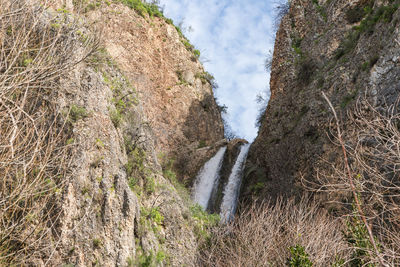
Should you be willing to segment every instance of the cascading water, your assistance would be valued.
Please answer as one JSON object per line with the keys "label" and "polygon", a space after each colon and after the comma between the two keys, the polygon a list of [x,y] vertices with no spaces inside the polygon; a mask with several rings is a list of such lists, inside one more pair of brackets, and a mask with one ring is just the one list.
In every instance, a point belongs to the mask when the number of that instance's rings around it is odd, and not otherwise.
{"label": "cascading water", "polygon": [[219,177],[219,173],[221,169],[224,156],[227,148],[223,147],[208,161],[207,161],[200,171],[196,178],[193,191],[193,200],[205,209],[207,208],[213,188],[215,184]]}
{"label": "cascading water", "polygon": [[228,184],[225,186],[223,200],[222,200],[220,216],[222,222],[227,222],[231,220],[236,210],[239,193],[241,183],[242,175],[245,163],[250,146],[250,144],[246,144],[241,146],[239,154],[233,167],[230,175],[228,180]]}

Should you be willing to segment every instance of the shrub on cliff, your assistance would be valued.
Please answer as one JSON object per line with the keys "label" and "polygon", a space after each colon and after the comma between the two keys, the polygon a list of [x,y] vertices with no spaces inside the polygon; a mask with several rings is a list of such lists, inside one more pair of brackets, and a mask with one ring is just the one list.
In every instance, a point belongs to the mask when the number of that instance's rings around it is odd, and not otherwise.
{"label": "shrub on cliff", "polygon": [[162,18],[163,14],[161,10],[158,5],[158,1],[153,1],[149,2],[138,0],[117,0],[120,1],[129,7],[135,10],[139,15],[144,16],[147,14],[151,17],[155,16],[158,17]]}

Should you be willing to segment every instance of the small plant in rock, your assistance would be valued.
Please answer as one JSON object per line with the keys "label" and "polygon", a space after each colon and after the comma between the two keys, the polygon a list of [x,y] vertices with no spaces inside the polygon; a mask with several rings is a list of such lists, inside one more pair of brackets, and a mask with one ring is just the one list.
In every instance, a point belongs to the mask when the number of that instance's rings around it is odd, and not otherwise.
{"label": "small plant in rock", "polygon": [[308,85],[311,81],[313,77],[314,73],[316,69],[316,66],[313,60],[309,58],[304,57],[299,60],[298,66],[298,70],[297,77],[299,81],[305,85]]}
{"label": "small plant in rock", "polygon": [[201,53],[200,52],[198,49],[196,49],[193,51],[193,55],[194,54],[196,58],[200,58]]}
{"label": "small plant in rock", "polygon": [[72,122],[75,122],[81,119],[88,117],[88,112],[84,107],[76,105],[73,105],[70,107],[69,118]]}
{"label": "small plant in rock", "polygon": [[350,24],[356,23],[362,20],[366,13],[365,9],[361,6],[358,5],[346,11],[346,19]]}
{"label": "small plant in rock", "polygon": [[93,247],[96,248],[100,248],[102,244],[101,240],[99,238],[95,238],[94,240],[93,238],[92,244],[93,242]]}
{"label": "small plant in rock", "polygon": [[207,146],[207,145],[206,141],[202,140],[200,141],[199,142],[198,148],[203,148]]}

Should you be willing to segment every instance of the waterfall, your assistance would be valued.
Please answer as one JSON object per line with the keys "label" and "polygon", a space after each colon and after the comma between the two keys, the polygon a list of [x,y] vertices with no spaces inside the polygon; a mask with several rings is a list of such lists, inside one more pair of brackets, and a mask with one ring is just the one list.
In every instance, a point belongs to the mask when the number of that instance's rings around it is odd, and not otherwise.
{"label": "waterfall", "polygon": [[196,178],[193,191],[193,200],[205,209],[207,208],[210,197],[215,184],[219,177],[219,173],[221,168],[225,152],[227,148],[223,147],[208,161],[207,161],[200,171]]}
{"label": "waterfall", "polygon": [[233,167],[230,175],[228,180],[228,184],[226,185],[224,190],[224,194],[221,206],[221,211],[220,213],[222,222],[227,222],[231,220],[236,210],[239,193],[241,183],[242,175],[245,163],[250,146],[250,144],[246,144],[241,146],[239,154]]}

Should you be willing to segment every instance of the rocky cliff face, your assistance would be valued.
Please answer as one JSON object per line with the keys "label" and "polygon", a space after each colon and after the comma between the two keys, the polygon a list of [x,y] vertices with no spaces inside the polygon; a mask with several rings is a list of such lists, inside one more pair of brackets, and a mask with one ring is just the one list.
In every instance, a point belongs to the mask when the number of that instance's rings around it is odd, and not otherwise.
{"label": "rocky cliff face", "polygon": [[333,144],[332,125],[332,114],[327,103],[322,97],[321,92],[325,92],[339,114],[342,126],[346,134],[344,138],[349,146],[356,145],[355,134],[358,130],[348,115],[356,106],[364,110],[365,114],[370,114],[371,110],[367,107],[367,103],[377,110],[395,102],[400,92],[400,33],[399,28],[400,14],[398,1],[380,1],[354,0],[350,1],[294,0],[290,2],[290,11],[284,16],[277,33],[273,58],[270,87],[271,91],[271,98],[262,121],[257,138],[251,148],[242,197],[247,198],[258,196],[274,198],[281,194],[294,195],[305,189],[301,182],[303,178],[314,182],[319,172],[326,170],[341,158],[340,149]]}
{"label": "rocky cliff face", "polygon": [[[155,265],[190,266],[195,265],[198,242],[206,235],[205,228],[215,222],[191,202],[186,188],[179,183],[173,168],[180,170],[183,177],[189,180],[213,150],[213,145],[223,138],[223,126],[219,109],[213,96],[211,79],[198,60],[198,54],[178,30],[159,13],[154,17],[151,12],[159,12],[155,5],[134,1],[126,1],[127,6],[119,2],[99,1],[53,1],[50,9],[32,1],[11,2],[0,6],[15,17],[15,21],[24,21],[25,28],[17,27],[1,28],[0,36],[3,43],[9,45],[14,32],[25,34],[24,30],[30,27],[44,36],[32,45],[44,46],[46,34],[58,36],[61,41],[50,47],[50,60],[58,59],[58,53],[65,51],[65,59],[71,58],[72,63],[59,70],[58,77],[50,82],[58,86],[56,92],[45,91],[35,99],[42,98],[52,104],[52,109],[60,119],[59,123],[68,138],[59,150],[69,149],[65,175],[47,179],[48,184],[56,184],[57,190],[51,193],[46,205],[53,207],[51,217],[40,212],[26,215],[34,219],[29,227],[39,230],[40,242],[26,231],[22,233],[19,255],[30,255],[25,258],[16,259],[11,256],[5,259],[25,265],[120,266]],[[40,54],[33,59],[23,54],[22,62],[16,54],[17,61],[22,63],[15,67],[16,71],[41,61]],[[40,114],[47,104],[41,101],[26,113]],[[39,244],[33,249],[33,254],[25,254],[30,242]],[[38,181],[43,172],[35,169],[32,173],[34,181]],[[54,75],[51,69],[46,70],[44,77]],[[1,79],[6,80],[8,76],[1,70]],[[23,20],[24,14],[30,14],[30,20]],[[46,221],[45,227],[39,226],[41,219]],[[16,98],[15,94],[10,93],[4,97]],[[140,3],[141,9],[128,3]],[[22,214],[18,220],[29,220]],[[1,111],[9,108],[1,103]],[[43,238],[41,231],[46,232],[47,239]],[[211,146],[206,148],[198,150],[199,146]],[[188,169],[178,169],[183,164]],[[1,157],[7,154],[0,150]],[[173,159],[178,161],[174,167]]]}
{"label": "rocky cliff face", "polygon": [[200,147],[209,146],[224,138],[224,131],[220,111],[213,96],[212,77],[205,71],[192,47],[174,25],[166,22],[164,18],[152,17],[143,17],[124,5],[103,6],[87,13],[88,19],[101,27],[104,47],[122,70],[137,91],[143,105],[143,111],[154,133],[156,153],[163,153],[176,161],[176,168],[185,179],[190,179],[198,172],[199,164],[205,160],[197,157],[196,149]]}

